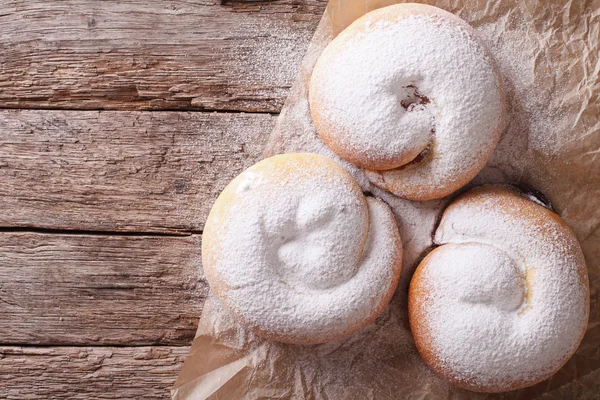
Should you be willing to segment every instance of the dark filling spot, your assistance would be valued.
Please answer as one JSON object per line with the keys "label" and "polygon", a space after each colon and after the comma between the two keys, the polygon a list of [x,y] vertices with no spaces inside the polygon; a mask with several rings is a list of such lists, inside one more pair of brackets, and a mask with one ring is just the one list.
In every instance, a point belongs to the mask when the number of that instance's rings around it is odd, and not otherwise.
{"label": "dark filling spot", "polygon": [[[412,160],[409,162],[401,166],[396,168],[396,170],[401,170],[421,162],[427,158],[427,157],[431,152],[431,143]],[[431,129],[432,137],[435,133],[435,129]]]}
{"label": "dark filling spot", "polygon": [[[407,165],[418,163],[425,159],[428,154],[430,153],[431,149],[431,145],[428,145],[425,149],[414,158],[410,163],[406,164]],[[433,131],[432,129],[432,134],[435,133],[434,129]]]}
{"label": "dark filling spot", "polygon": [[401,105],[405,110],[409,111],[422,110],[424,105],[430,103],[430,99],[424,95],[419,92],[416,86],[412,85],[408,85],[408,86],[403,87],[409,90],[409,96],[405,99],[401,100]]}
{"label": "dark filling spot", "polygon": [[548,199],[543,193],[538,190],[523,184],[511,184],[512,187],[515,188],[519,195],[542,206],[551,211],[556,213],[551,203]]}

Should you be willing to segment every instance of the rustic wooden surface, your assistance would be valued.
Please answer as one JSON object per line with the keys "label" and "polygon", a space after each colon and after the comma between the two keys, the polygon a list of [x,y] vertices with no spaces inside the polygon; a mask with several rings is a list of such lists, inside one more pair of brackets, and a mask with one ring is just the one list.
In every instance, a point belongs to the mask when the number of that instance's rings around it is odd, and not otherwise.
{"label": "rustic wooden surface", "polygon": [[252,0],[146,1],[139,0],[97,1],[84,0],[72,1],[21,0],[0,2],[0,52],[4,59],[0,73],[0,106],[14,108],[112,109],[231,110],[278,112],[306,47],[325,6],[325,0],[256,1]]}
{"label": "rustic wooden surface", "polygon": [[0,234],[0,306],[2,310],[0,321],[0,336],[3,344],[66,345],[187,345],[193,336],[207,288],[200,273],[200,236],[172,237],[60,234],[47,234],[14,232]]}
{"label": "rustic wooden surface", "polygon": [[189,349],[185,346],[137,347],[36,347],[0,346],[0,365],[2,365],[2,384],[0,389],[3,399],[26,399],[35,398],[54,399],[58,398],[79,399],[102,399],[129,398],[133,399],[166,398],[166,388],[172,385],[173,377],[177,375]]}
{"label": "rustic wooden surface", "polygon": [[0,0],[0,199],[3,206],[0,215],[0,399],[8,398],[166,398],[188,351],[207,290],[201,269],[199,249],[203,224],[213,199],[230,179],[257,160],[327,1],[317,0],[84,1]]}
{"label": "rustic wooden surface", "polygon": [[0,226],[101,231],[167,232],[200,231],[213,201],[226,184],[242,170],[257,161],[275,121],[275,117],[268,114],[165,112],[26,110],[0,110],[0,180],[0,201],[11,213],[0,213]]}

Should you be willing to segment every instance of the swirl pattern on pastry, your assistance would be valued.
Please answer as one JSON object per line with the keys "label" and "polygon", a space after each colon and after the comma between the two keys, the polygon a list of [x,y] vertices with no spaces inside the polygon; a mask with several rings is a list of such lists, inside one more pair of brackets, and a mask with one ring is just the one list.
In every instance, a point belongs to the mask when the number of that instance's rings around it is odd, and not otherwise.
{"label": "swirl pattern on pastry", "polygon": [[402,247],[396,223],[390,209],[381,201],[364,195],[353,177],[332,160],[315,154],[299,153],[275,156],[257,163],[235,178],[224,190],[216,201],[205,225],[202,248],[203,267],[207,279],[219,301],[246,325],[263,337],[283,342],[305,344],[326,342],[351,334],[372,322],[388,303],[396,287],[401,269]]}
{"label": "swirl pattern on pastry", "polygon": [[483,186],[470,191],[452,203],[445,211],[435,235],[438,246],[420,263],[411,281],[409,293],[409,320],[418,350],[432,369],[458,386],[474,391],[499,392],[526,387],[546,379],[558,370],[576,350],[585,332],[589,311],[589,286],[584,258],[578,242],[569,228],[555,213],[519,195],[514,189],[503,186]]}
{"label": "swirl pattern on pastry", "polygon": [[309,97],[311,113],[317,132],[326,144],[340,157],[366,169],[368,178],[376,185],[401,197],[413,200],[430,200],[448,195],[468,182],[482,169],[499,140],[504,118],[504,93],[499,73],[481,40],[467,23],[450,13],[435,7],[416,4],[400,4],[372,11],[356,21],[334,39],[325,49],[315,65],[310,82]]}

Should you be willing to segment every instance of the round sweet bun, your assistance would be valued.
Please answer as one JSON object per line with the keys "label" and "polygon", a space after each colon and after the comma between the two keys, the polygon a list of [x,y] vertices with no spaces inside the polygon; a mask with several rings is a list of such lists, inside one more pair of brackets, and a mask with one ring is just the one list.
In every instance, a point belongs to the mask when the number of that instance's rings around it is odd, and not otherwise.
{"label": "round sweet bun", "polygon": [[417,348],[426,363],[438,374],[459,387],[478,392],[502,392],[530,386],[548,378],[562,367],[577,349],[586,329],[589,312],[589,290],[586,266],[580,246],[573,233],[558,215],[505,186],[483,186],[470,191],[453,202],[445,211],[435,235],[436,247],[419,265],[411,281],[409,291],[409,320]]}
{"label": "round sweet bun", "polygon": [[402,246],[394,216],[386,204],[372,197],[365,197],[355,179],[331,159],[316,154],[298,153],[279,155],[266,159],[245,170],[226,187],[215,202],[204,228],[202,248],[202,259],[205,275],[218,300],[242,323],[259,335],[271,340],[299,344],[314,344],[334,340],[354,333],[372,322],[388,304],[396,288],[401,270]]}
{"label": "round sweet bun", "polygon": [[358,19],[342,32],[324,49],[313,70],[309,88],[310,111],[317,131],[324,142],[340,157],[366,169],[368,178],[376,185],[401,197],[421,201],[444,197],[466,184],[484,167],[500,137],[504,122],[505,96],[498,69],[482,41],[467,23],[449,12],[432,6],[408,3],[390,6],[373,11]]}

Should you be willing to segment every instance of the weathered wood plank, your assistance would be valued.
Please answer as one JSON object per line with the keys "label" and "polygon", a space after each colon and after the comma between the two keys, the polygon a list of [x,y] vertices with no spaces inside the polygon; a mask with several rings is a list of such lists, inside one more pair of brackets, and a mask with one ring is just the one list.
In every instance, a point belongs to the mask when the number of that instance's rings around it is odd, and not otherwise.
{"label": "weathered wood plank", "polygon": [[257,161],[276,119],[268,114],[169,112],[102,112],[92,111],[0,110],[0,199],[4,211],[0,213],[0,227],[29,227],[72,230],[162,232],[201,230],[214,199],[227,183],[245,168]]}
{"label": "weathered wood plank", "polygon": [[150,345],[154,344],[173,345],[188,345],[194,336],[207,289],[200,267],[200,236],[170,237],[46,234],[0,232],[0,345]]}
{"label": "weathered wood plank", "polygon": [[189,347],[155,347],[0,347],[0,398],[5,399],[116,399],[165,399],[169,397],[169,390],[176,378]]}
{"label": "weathered wood plank", "polygon": [[239,1],[220,0],[183,1],[141,0],[97,1],[0,0],[0,108],[47,108],[145,110],[197,110],[208,109],[279,112],[313,32],[326,6],[326,0]]}

